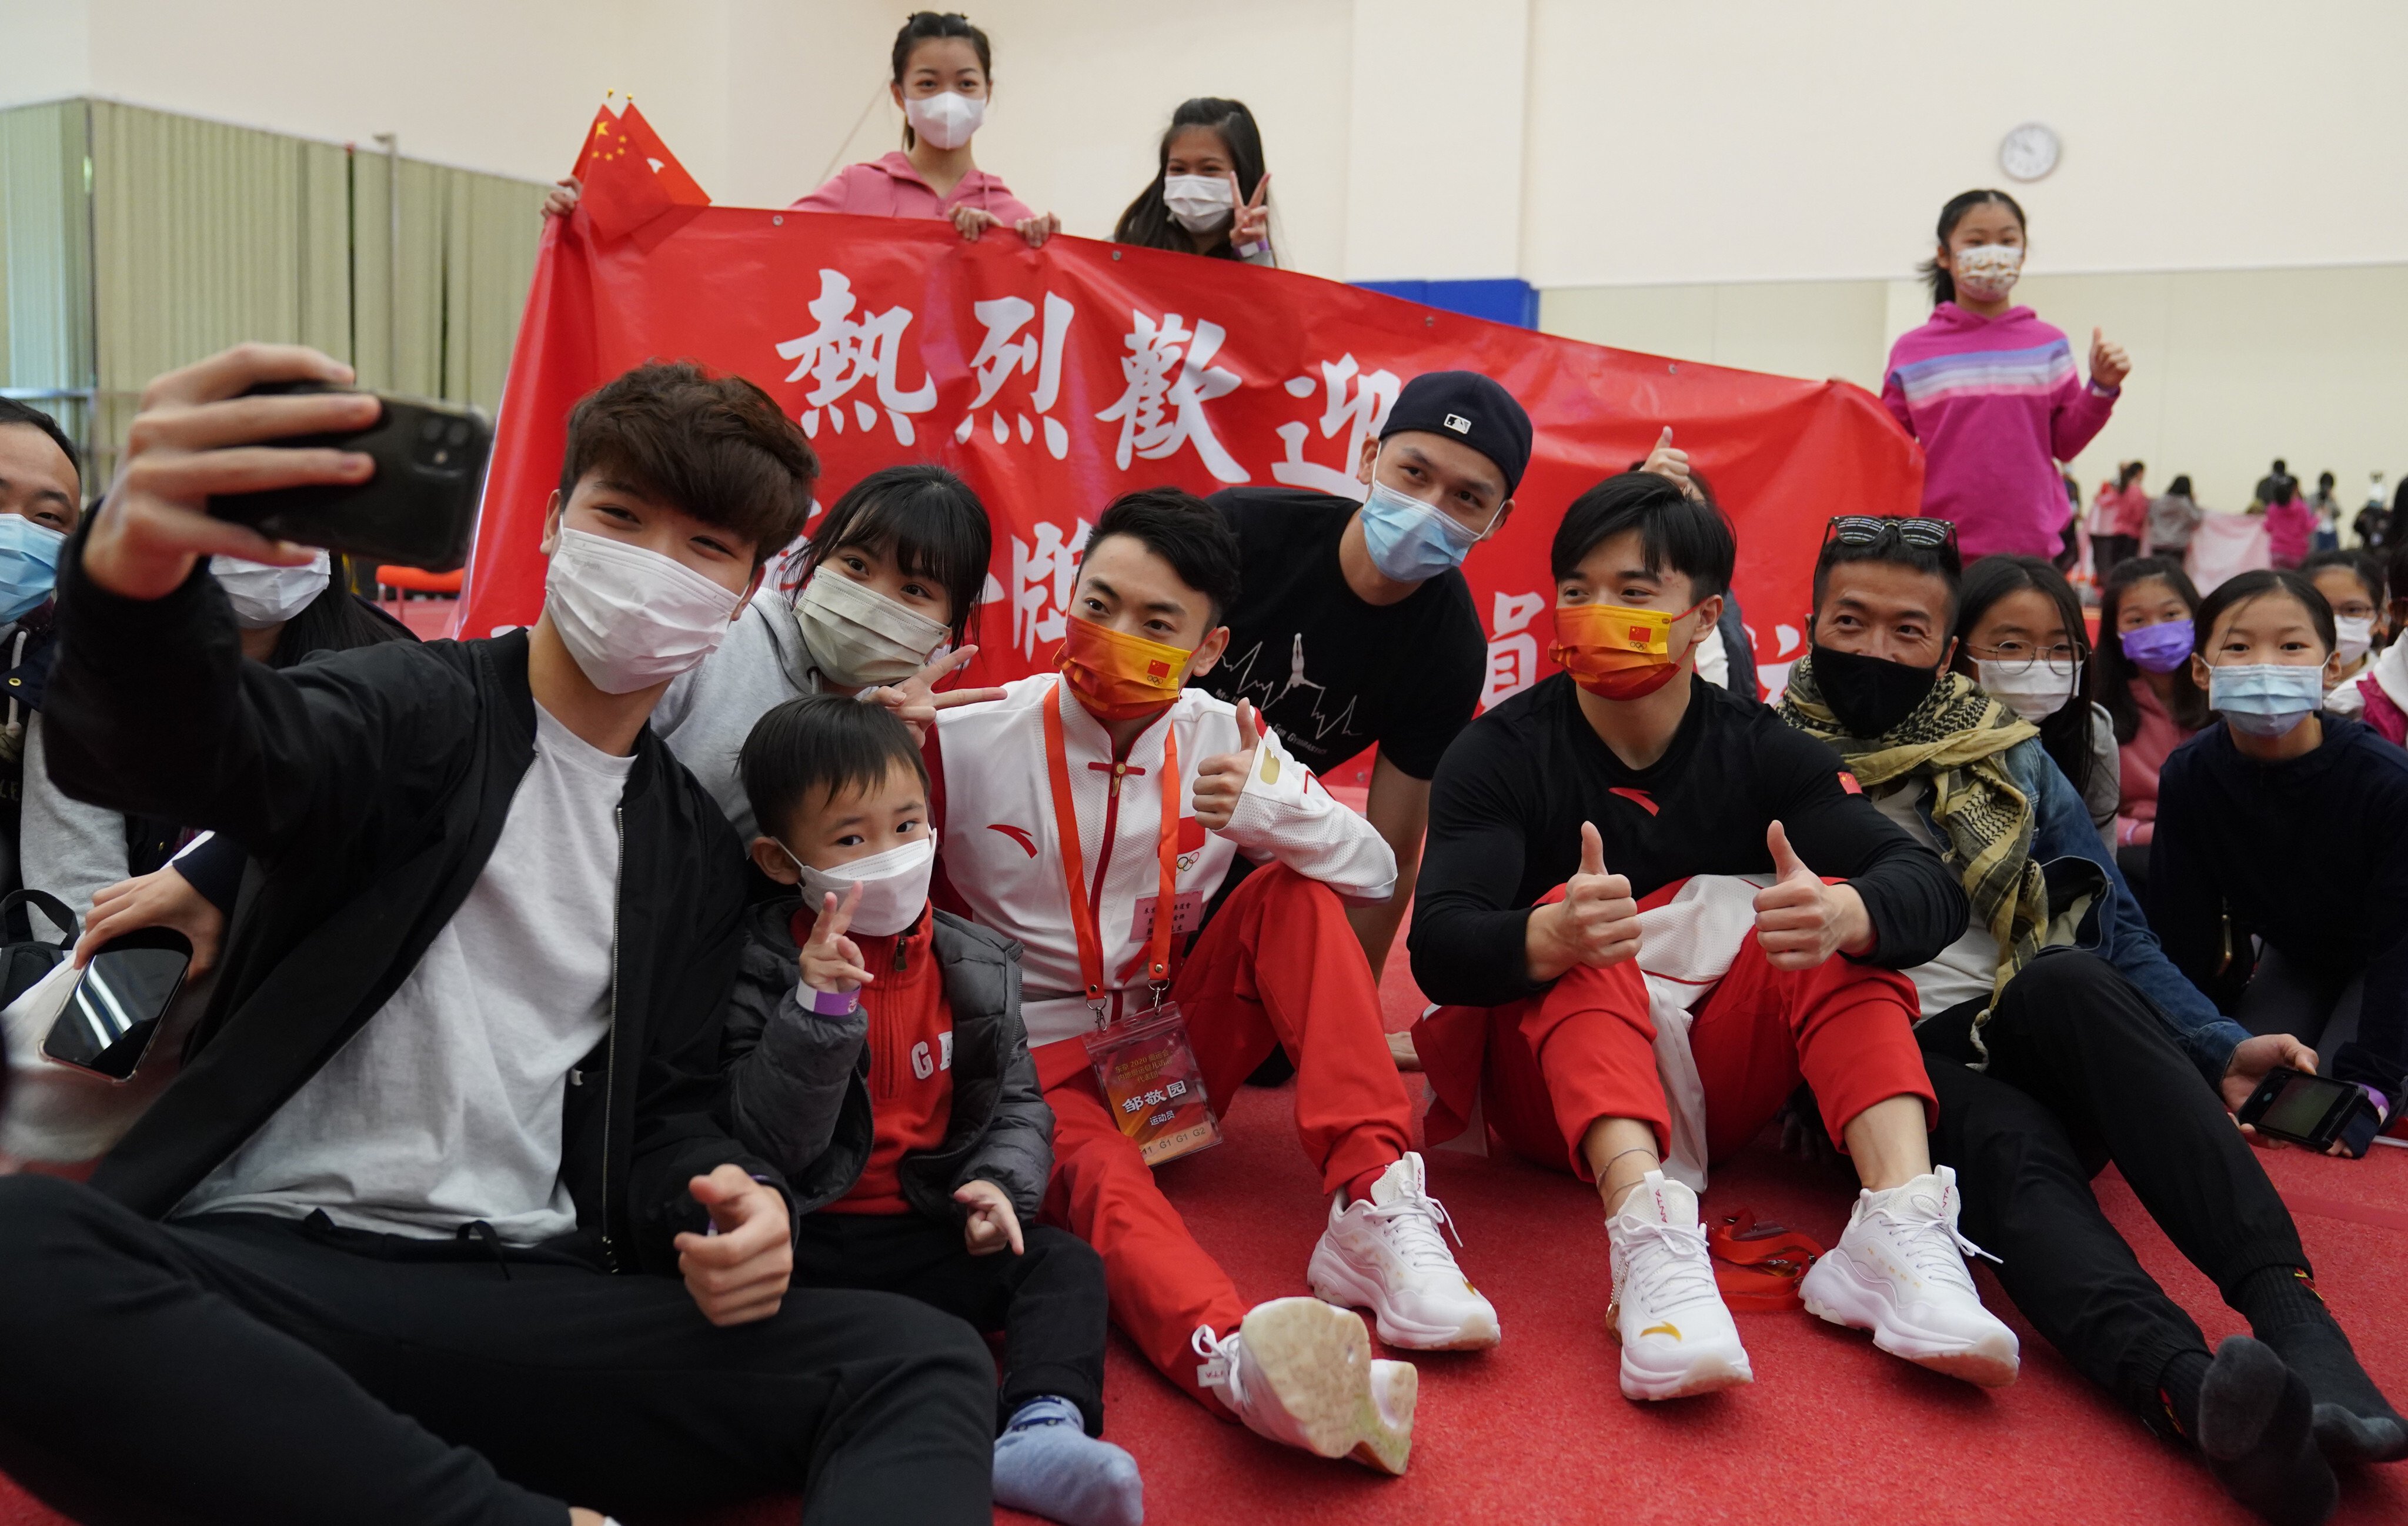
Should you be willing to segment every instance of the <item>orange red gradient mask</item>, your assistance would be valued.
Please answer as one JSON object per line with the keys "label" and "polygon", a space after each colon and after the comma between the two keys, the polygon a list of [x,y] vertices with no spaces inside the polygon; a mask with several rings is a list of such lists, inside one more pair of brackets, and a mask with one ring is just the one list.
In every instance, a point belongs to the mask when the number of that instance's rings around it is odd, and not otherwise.
{"label": "orange red gradient mask", "polygon": [[1192,651],[1129,635],[1074,615],[1068,615],[1064,646],[1055,665],[1075,695],[1091,713],[1104,720],[1130,720],[1167,706],[1177,699]]}
{"label": "orange red gradient mask", "polygon": [[1592,603],[1556,606],[1553,614],[1556,640],[1548,655],[1570,673],[1580,686],[1609,700],[1631,700],[1656,692],[1677,675],[1681,655],[1670,651],[1670,626],[1700,606],[1675,613]]}

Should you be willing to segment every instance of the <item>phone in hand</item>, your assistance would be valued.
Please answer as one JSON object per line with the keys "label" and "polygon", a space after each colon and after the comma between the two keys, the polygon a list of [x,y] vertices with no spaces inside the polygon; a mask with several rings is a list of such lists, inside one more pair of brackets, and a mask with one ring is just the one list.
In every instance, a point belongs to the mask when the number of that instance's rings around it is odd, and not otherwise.
{"label": "phone in hand", "polygon": [[2264,1134],[2322,1151],[2339,1140],[2349,1145],[2354,1156],[2362,1154],[2372,1130],[2362,1124],[2373,1120],[2373,1107],[2363,1087],[2355,1084],[2277,1067],[2270,1071],[2240,1110],[2237,1119]]}
{"label": "phone in hand", "polygon": [[94,952],[41,1045],[45,1058],[121,1082],[130,1079],[155,1039],[165,1014],[182,987],[192,956],[190,941],[171,928],[142,929],[108,943]]}
{"label": "phone in hand", "polygon": [[[436,571],[453,570],[466,563],[493,440],[492,423],[474,406],[377,395],[382,409],[375,424],[355,432],[294,437],[269,443],[286,447],[331,448],[364,453],[375,458],[375,472],[366,482],[353,485],[318,484],[211,497],[208,512],[272,538],[337,551],[380,564],[396,564]],[[248,395],[321,393],[341,390],[315,382],[277,382],[252,387]]]}

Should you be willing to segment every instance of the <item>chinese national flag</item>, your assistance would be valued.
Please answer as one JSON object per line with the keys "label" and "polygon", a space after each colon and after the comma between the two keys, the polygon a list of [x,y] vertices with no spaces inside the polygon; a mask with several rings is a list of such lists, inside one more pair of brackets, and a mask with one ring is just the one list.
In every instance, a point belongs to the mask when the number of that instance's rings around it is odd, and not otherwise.
{"label": "chinese national flag", "polygon": [[600,239],[611,242],[642,227],[674,208],[709,207],[710,199],[630,101],[623,113],[614,116],[606,105],[598,108],[573,173],[584,186],[580,202]]}

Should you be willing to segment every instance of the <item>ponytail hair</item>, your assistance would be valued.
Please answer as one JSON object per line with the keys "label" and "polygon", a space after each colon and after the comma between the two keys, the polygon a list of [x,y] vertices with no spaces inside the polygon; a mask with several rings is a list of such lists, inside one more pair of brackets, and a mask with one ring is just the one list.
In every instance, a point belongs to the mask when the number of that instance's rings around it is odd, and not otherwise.
{"label": "ponytail hair", "polygon": [[[1976,189],[1958,194],[1943,206],[1937,223],[1937,244],[1944,250],[1956,225],[1972,208],[1987,204],[2003,205],[2014,217],[2019,228],[2028,227],[2024,210],[2012,195],[1999,189]],[[1927,260],[1917,268],[1929,285],[1934,305],[1955,300],[1956,291],[1952,276],[1936,256]]]}
{"label": "ponytail hair", "polygon": [[[962,14],[955,12],[917,11],[909,16],[897,34],[891,52],[891,78],[897,86],[903,82],[911,57],[922,42],[956,37],[968,39],[977,56],[981,70],[992,80],[991,47],[987,36]],[[907,121],[902,137],[907,151],[915,145],[915,135]]]}

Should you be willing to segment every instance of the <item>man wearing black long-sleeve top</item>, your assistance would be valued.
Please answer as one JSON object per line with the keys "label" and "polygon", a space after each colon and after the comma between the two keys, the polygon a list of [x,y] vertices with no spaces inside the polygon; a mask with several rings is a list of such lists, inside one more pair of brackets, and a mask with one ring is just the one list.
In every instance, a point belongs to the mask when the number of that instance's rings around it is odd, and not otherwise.
{"label": "man wearing black long-sleeve top", "polygon": [[1933,1098],[1913,1034],[1915,989],[1898,971],[1928,959],[1963,929],[1964,893],[1936,857],[1880,815],[1827,748],[1695,678],[1694,646],[1719,616],[1736,550],[1720,514],[1656,477],[1627,472],[1573,502],[1554,541],[1556,657],[1567,669],[1476,721],[1450,749],[1434,780],[1431,830],[1410,942],[1416,981],[1444,1007],[1415,1030],[1437,1092],[1432,1139],[1474,1112],[1515,1152],[1596,1181],[1607,1207],[1624,1393],[1634,1399],[1670,1399],[1752,1381],[1748,1360],[1716,1289],[1695,1202],[1704,1163],[1753,1137],[1803,1076],[1866,1185],[1846,1234],[1803,1288],[1810,1309],[1914,1361],[1989,1386],[2014,1380],[2015,1337],[1982,1308],[1960,1255],[1953,1176],[1931,1169],[1926,1145]]}

